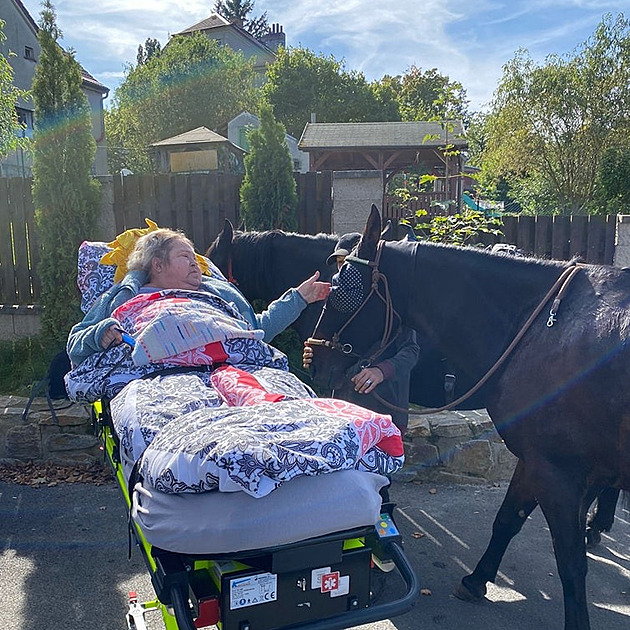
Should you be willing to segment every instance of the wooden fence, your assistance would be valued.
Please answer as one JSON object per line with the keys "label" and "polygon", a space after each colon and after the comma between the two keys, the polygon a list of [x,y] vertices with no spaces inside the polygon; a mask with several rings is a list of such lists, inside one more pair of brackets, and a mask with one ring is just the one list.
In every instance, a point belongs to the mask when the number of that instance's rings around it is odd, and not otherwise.
{"label": "wooden fence", "polygon": [[[194,175],[131,176],[113,179],[113,211],[116,234],[131,227],[144,226],[144,217],[154,219],[159,225],[180,228],[190,236],[199,251],[204,251],[222,228],[226,217],[237,227],[239,223],[239,199],[240,177],[232,175]],[[485,244],[503,242],[515,244],[524,251],[541,257],[568,260],[577,255],[589,263],[612,264],[614,255],[616,215],[559,217],[537,216],[505,217],[502,238],[484,237],[480,240]],[[39,259],[39,248],[36,240],[30,179],[0,179],[0,304],[36,304],[39,297],[39,281],[35,270]],[[296,174],[299,196],[298,221],[300,233],[330,232],[332,203],[332,172]]]}

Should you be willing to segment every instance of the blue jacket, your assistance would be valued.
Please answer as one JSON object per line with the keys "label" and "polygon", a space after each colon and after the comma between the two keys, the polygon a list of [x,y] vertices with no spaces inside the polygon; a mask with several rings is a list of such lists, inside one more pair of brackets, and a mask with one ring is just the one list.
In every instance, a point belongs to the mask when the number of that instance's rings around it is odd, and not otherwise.
{"label": "blue jacket", "polygon": [[[107,291],[95,302],[82,321],[74,326],[70,332],[67,344],[67,352],[74,367],[79,364],[93,353],[102,350],[100,343],[106,328],[120,323],[110,315],[116,308],[139,293],[140,289],[147,281],[147,276],[144,272],[132,271],[127,274],[120,283],[116,284]],[[271,304],[267,310],[257,315],[250,304],[232,284],[215,278],[204,277],[200,289],[219,297],[234,305],[253,328],[261,329],[265,332],[264,341],[269,342],[297,319],[306,306],[306,302],[296,289],[291,289]]]}

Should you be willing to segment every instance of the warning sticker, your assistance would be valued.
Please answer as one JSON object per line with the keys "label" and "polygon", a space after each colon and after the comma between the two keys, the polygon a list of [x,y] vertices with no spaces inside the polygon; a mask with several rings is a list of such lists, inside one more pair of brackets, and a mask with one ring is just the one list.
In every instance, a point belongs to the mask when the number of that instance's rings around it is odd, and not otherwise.
{"label": "warning sticker", "polygon": [[265,573],[237,578],[230,580],[230,609],[233,610],[255,605],[268,603],[277,600],[277,575],[270,573]]}
{"label": "warning sticker", "polygon": [[350,576],[346,575],[340,577],[337,588],[330,591],[330,597],[336,597],[349,594],[350,588]]}

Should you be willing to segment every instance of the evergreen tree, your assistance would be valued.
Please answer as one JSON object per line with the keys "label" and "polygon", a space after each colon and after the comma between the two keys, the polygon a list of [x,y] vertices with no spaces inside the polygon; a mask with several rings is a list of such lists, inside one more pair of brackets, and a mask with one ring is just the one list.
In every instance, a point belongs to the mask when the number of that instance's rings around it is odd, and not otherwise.
{"label": "evergreen tree", "polygon": [[44,333],[54,339],[65,339],[71,326],[81,318],[76,285],[77,269],[76,257],[78,247],[82,240],[93,238],[100,205],[100,184],[90,176],[96,147],[91,131],[91,114],[87,99],[81,88],[82,80],[81,68],[72,54],[64,51],[57,42],[63,36],[56,24],[56,15],[50,0],[44,0],[38,37],[42,52],[36,68],[32,91],[35,105],[35,129],[33,194],[38,238],[42,249],[39,270],[43,309],[42,324]]}
{"label": "evergreen tree", "polygon": [[248,18],[254,7],[254,0],[217,0],[214,7],[215,11],[228,20],[233,20],[254,37],[258,38],[266,34],[269,29],[266,12],[255,18]]}
{"label": "evergreen tree", "polygon": [[270,105],[262,104],[260,111],[260,128],[249,131],[248,138],[251,149],[245,160],[246,174],[240,191],[241,205],[241,214],[248,230],[261,230],[280,229],[291,231],[297,230],[297,197],[295,180],[293,176],[292,161],[286,142],[286,132],[284,126],[275,120]]}

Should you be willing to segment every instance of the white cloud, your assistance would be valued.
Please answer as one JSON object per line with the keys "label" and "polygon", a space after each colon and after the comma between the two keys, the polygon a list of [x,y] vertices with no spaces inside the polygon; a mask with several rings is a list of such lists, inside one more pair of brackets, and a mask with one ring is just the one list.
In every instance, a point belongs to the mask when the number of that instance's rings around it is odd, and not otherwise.
{"label": "white cloud", "polygon": [[[370,81],[388,74],[401,74],[414,64],[425,69],[433,68],[464,85],[474,109],[489,101],[501,75],[503,65],[512,58],[517,48],[526,48],[535,60],[543,61],[547,54],[567,54],[590,36],[604,13],[628,10],[628,0],[480,0],[472,4],[469,0],[428,0],[420,4],[416,0],[255,0],[254,15],[267,11],[269,22],[283,25],[289,45],[306,47],[323,54],[345,60],[346,68],[362,71]],[[156,38],[164,45],[170,35],[207,17],[213,10],[214,2],[191,0],[100,0],[97,8],[84,0],[59,0],[55,5],[60,27],[65,35],[62,45],[75,48],[77,58],[91,74],[113,89],[118,85],[126,65],[135,62],[137,47],[149,37]],[[41,8],[38,0],[23,0],[36,22]]]}

